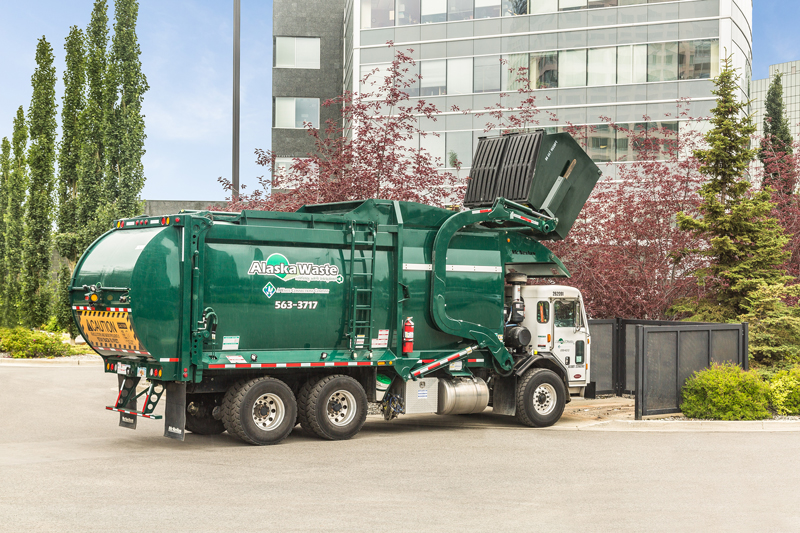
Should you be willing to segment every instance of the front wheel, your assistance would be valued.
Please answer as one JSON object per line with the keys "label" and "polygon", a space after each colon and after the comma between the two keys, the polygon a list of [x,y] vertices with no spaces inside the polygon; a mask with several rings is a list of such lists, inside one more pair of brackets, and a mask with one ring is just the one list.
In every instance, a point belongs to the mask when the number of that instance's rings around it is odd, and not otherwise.
{"label": "front wheel", "polygon": [[366,420],[367,408],[367,397],[363,388],[354,378],[344,375],[332,375],[310,384],[303,401],[304,413],[300,418],[304,422],[303,427],[308,428],[318,436],[330,440],[344,440],[352,437],[359,432]]}
{"label": "front wheel", "polygon": [[559,420],[563,412],[566,401],[566,389],[562,380],[556,373],[550,370],[541,368],[533,368],[525,372],[518,382],[516,398],[516,417],[522,424],[532,427],[546,427],[551,426]]}
{"label": "front wheel", "polygon": [[269,376],[247,381],[241,381],[232,386],[227,392],[223,401],[223,421],[228,433],[250,444],[259,445],[277,444],[286,438],[293,429],[297,416],[297,406],[293,392],[286,384]]}

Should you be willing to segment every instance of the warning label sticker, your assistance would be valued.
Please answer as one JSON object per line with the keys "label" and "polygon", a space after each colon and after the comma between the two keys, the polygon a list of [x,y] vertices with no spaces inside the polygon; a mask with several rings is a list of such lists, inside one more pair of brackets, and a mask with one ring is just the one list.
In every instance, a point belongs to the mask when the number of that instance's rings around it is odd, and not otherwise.
{"label": "warning label sticker", "polygon": [[95,311],[78,311],[79,324],[82,334],[90,345],[100,348],[110,348],[134,351],[145,351],[134,331],[131,323],[129,313],[125,312]]}

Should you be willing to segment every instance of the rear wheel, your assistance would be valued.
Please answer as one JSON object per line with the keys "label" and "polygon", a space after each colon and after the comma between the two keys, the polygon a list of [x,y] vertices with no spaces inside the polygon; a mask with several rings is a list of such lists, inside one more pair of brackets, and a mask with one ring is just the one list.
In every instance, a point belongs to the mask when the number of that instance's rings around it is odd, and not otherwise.
{"label": "rear wheel", "polygon": [[220,434],[226,430],[223,421],[213,418],[212,413],[215,407],[221,403],[221,398],[215,394],[187,394],[186,422],[185,426],[187,430],[199,435],[213,435]]}
{"label": "rear wheel", "polygon": [[518,382],[516,398],[516,417],[522,424],[532,427],[547,427],[556,423],[562,415],[566,401],[566,390],[563,382],[559,376],[551,370],[539,368],[533,368],[525,372]]}
{"label": "rear wheel", "polygon": [[270,377],[263,377],[254,380],[238,382],[227,391],[223,403],[223,422],[229,433],[250,444],[259,445],[277,444],[286,438],[294,427],[297,416],[297,406],[294,395],[289,387],[281,381]]}
{"label": "rear wheel", "polygon": [[301,387],[297,397],[298,411],[298,419],[297,421],[306,432],[313,433],[313,430],[310,425],[307,415],[309,399],[311,390],[320,379],[317,375],[308,379]]}
{"label": "rear wheel", "polygon": [[343,440],[351,438],[360,431],[366,419],[367,409],[367,396],[362,386],[354,379],[348,376],[340,375],[333,375],[320,379],[308,388],[307,398],[304,402],[305,412],[301,419],[306,421],[308,428],[317,435],[327,440]]}

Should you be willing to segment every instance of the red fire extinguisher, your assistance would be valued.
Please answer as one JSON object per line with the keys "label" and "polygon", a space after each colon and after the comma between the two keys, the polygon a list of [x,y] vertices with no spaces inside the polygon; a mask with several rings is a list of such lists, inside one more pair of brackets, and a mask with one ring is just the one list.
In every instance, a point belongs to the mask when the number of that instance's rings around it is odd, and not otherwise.
{"label": "red fire extinguisher", "polygon": [[414,327],[414,324],[412,320],[412,317],[408,317],[404,322],[403,331],[403,346],[402,350],[404,354],[409,353],[413,351]]}

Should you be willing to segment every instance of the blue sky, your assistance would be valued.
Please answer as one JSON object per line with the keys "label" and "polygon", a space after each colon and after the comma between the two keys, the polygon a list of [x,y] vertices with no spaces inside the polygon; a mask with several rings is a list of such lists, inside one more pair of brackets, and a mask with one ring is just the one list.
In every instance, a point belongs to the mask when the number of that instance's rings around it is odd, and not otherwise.
{"label": "blue sky", "polygon": [[[226,197],[216,178],[231,176],[233,1],[170,0],[166,1],[142,0],[137,31],[142,52],[141,59],[151,89],[145,94],[144,105],[147,139],[144,163],[147,180],[142,195],[144,199],[219,200]],[[72,24],[85,28],[89,21],[94,0],[25,0],[4,3],[0,26],[0,137],[11,137],[13,117],[21,104],[27,113],[31,92],[30,78],[35,66],[34,56],[37,40],[44,34],[54,49],[58,77],[57,98],[60,114],[63,91],[64,41]],[[270,148],[272,40],[272,0],[242,0],[241,122],[240,174],[242,183],[257,187],[256,177],[265,174],[264,169],[255,164],[254,148]]]}
{"label": "blue sky", "polygon": [[[147,180],[143,193],[145,199],[218,200],[225,196],[216,178],[231,176],[232,1],[171,0],[167,1],[143,0],[140,5],[138,34],[142,50],[143,68],[151,88],[145,96],[147,151],[144,162]],[[44,34],[54,48],[59,82],[57,90],[59,106],[61,102],[64,61],[63,43],[71,25],[87,26],[94,0],[25,0],[5,3],[0,21],[0,137],[11,135],[13,118],[19,104],[27,110],[31,93],[30,78],[35,66],[34,55],[37,40]],[[272,36],[272,0],[242,0],[242,82],[240,174],[242,183],[254,188],[265,171],[254,163],[254,148],[270,148]],[[800,34],[795,27],[800,15],[800,2],[793,0],[754,0],[754,78],[767,78],[769,64],[800,59]]]}

